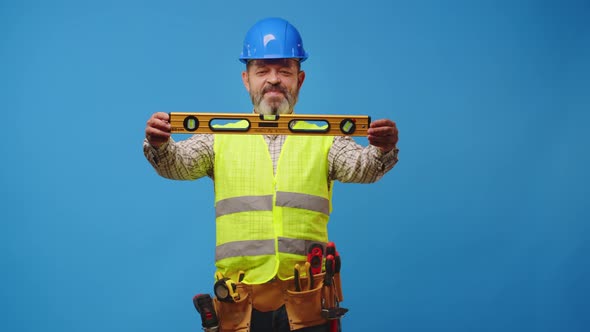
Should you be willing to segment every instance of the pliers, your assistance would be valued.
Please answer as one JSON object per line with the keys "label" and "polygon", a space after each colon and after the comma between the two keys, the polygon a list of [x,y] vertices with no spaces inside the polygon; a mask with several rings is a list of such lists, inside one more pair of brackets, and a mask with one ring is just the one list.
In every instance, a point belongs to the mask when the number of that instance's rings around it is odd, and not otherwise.
{"label": "pliers", "polygon": [[[294,275],[295,291],[299,292],[308,290],[313,289],[314,285],[313,274],[312,275],[311,265],[309,262],[305,262],[304,266],[296,264],[294,268]],[[308,280],[305,286],[306,287],[302,287],[301,279],[304,274]]]}

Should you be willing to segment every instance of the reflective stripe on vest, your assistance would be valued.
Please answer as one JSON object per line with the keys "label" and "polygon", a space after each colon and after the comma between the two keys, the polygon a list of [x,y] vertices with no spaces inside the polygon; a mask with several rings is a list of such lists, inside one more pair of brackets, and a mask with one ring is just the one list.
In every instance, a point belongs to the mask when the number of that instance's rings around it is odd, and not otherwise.
{"label": "reflective stripe on vest", "polygon": [[328,199],[322,197],[311,195],[298,193],[286,192],[280,192],[280,191],[276,193],[276,206],[298,208],[305,209],[322,213],[326,215],[330,215],[330,204]]}
{"label": "reflective stripe on vest", "polygon": [[[272,203],[273,195],[265,195],[263,196],[247,196],[235,197],[221,200],[216,203],[216,217],[234,213],[253,211],[272,211],[273,205]],[[276,206],[304,209],[319,212],[329,216],[329,200],[325,198],[317,196],[299,193],[283,192],[276,192]]]}
{"label": "reflective stripe on vest", "polygon": [[265,195],[263,196],[247,196],[235,197],[221,200],[217,202],[215,207],[216,211],[216,217],[234,213],[250,211],[272,211],[273,205],[272,201],[274,196],[270,195]]}
{"label": "reflective stripe on vest", "polygon": [[[216,247],[215,259],[219,260],[232,257],[243,256],[274,255],[275,253],[275,242],[273,238],[268,240],[261,240],[239,241],[231,242],[220,245]],[[315,241],[280,237],[278,239],[278,246],[279,252],[283,253],[299,255],[305,256],[311,244],[316,244],[319,242]],[[321,243],[325,248],[325,243]]]}

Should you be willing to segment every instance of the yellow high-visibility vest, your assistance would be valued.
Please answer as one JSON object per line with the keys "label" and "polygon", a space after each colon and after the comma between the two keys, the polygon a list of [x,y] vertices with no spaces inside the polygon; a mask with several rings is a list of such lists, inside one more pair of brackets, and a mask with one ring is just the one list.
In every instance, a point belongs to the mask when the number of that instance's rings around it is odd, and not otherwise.
{"label": "yellow high-visibility vest", "polygon": [[216,222],[216,263],[217,271],[234,280],[241,269],[245,272],[244,284],[263,284],[276,276],[284,280],[292,277],[294,264],[306,262],[307,251],[311,244],[320,243],[324,245],[328,242],[327,225],[331,208],[332,184],[328,179],[328,152],[333,142],[334,136],[288,136],[283,145],[277,165],[276,175],[273,174],[273,165],[264,137],[260,135],[231,135],[217,134],[214,141],[215,164],[214,175]]}

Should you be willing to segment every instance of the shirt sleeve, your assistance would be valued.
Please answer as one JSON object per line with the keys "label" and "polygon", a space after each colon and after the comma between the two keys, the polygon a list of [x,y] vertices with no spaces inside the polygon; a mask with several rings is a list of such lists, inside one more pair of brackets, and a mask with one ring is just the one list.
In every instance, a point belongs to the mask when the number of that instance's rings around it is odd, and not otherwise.
{"label": "shirt sleeve", "polygon": [[329,165],[329,175],[331,180],[337,180],[341,182],[354,183],[372,183],[377,181],[393,168],[398,161],[398,149],[395,148],[387,153],[382,153],[380,149],[371,145],[364,147],[358,144],[350,136],[336,136],[332,146],[329,151],[328,159]]}
{"label": "shirt sleeve", "polygon": [[214,174],[214,152],[213,147],[214,139],[213,135],[207,134],[196,134],[185,140],[177,142],[172,139],[157,148],[150,145],[146,138],[144,139],[143,146],[144,155],[159,175],[168,179],[183,180],[194,180],[206,176],[213,178]]}

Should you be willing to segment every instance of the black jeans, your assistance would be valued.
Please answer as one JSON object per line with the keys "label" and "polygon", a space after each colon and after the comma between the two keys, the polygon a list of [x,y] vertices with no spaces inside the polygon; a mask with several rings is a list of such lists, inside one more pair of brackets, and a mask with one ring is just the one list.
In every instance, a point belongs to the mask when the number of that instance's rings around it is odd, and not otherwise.
{"label": "black jeans", "polygon": [[[289,332],[290,330],[289,321],[285,307],[283,306],[275,311],[265,312],[261,312],[254,309],[252,310],[251,325],[251,332]],[[329,324],[323,324],[325,325],[314,326],[296,330],[302,332],[329,332]]]}

